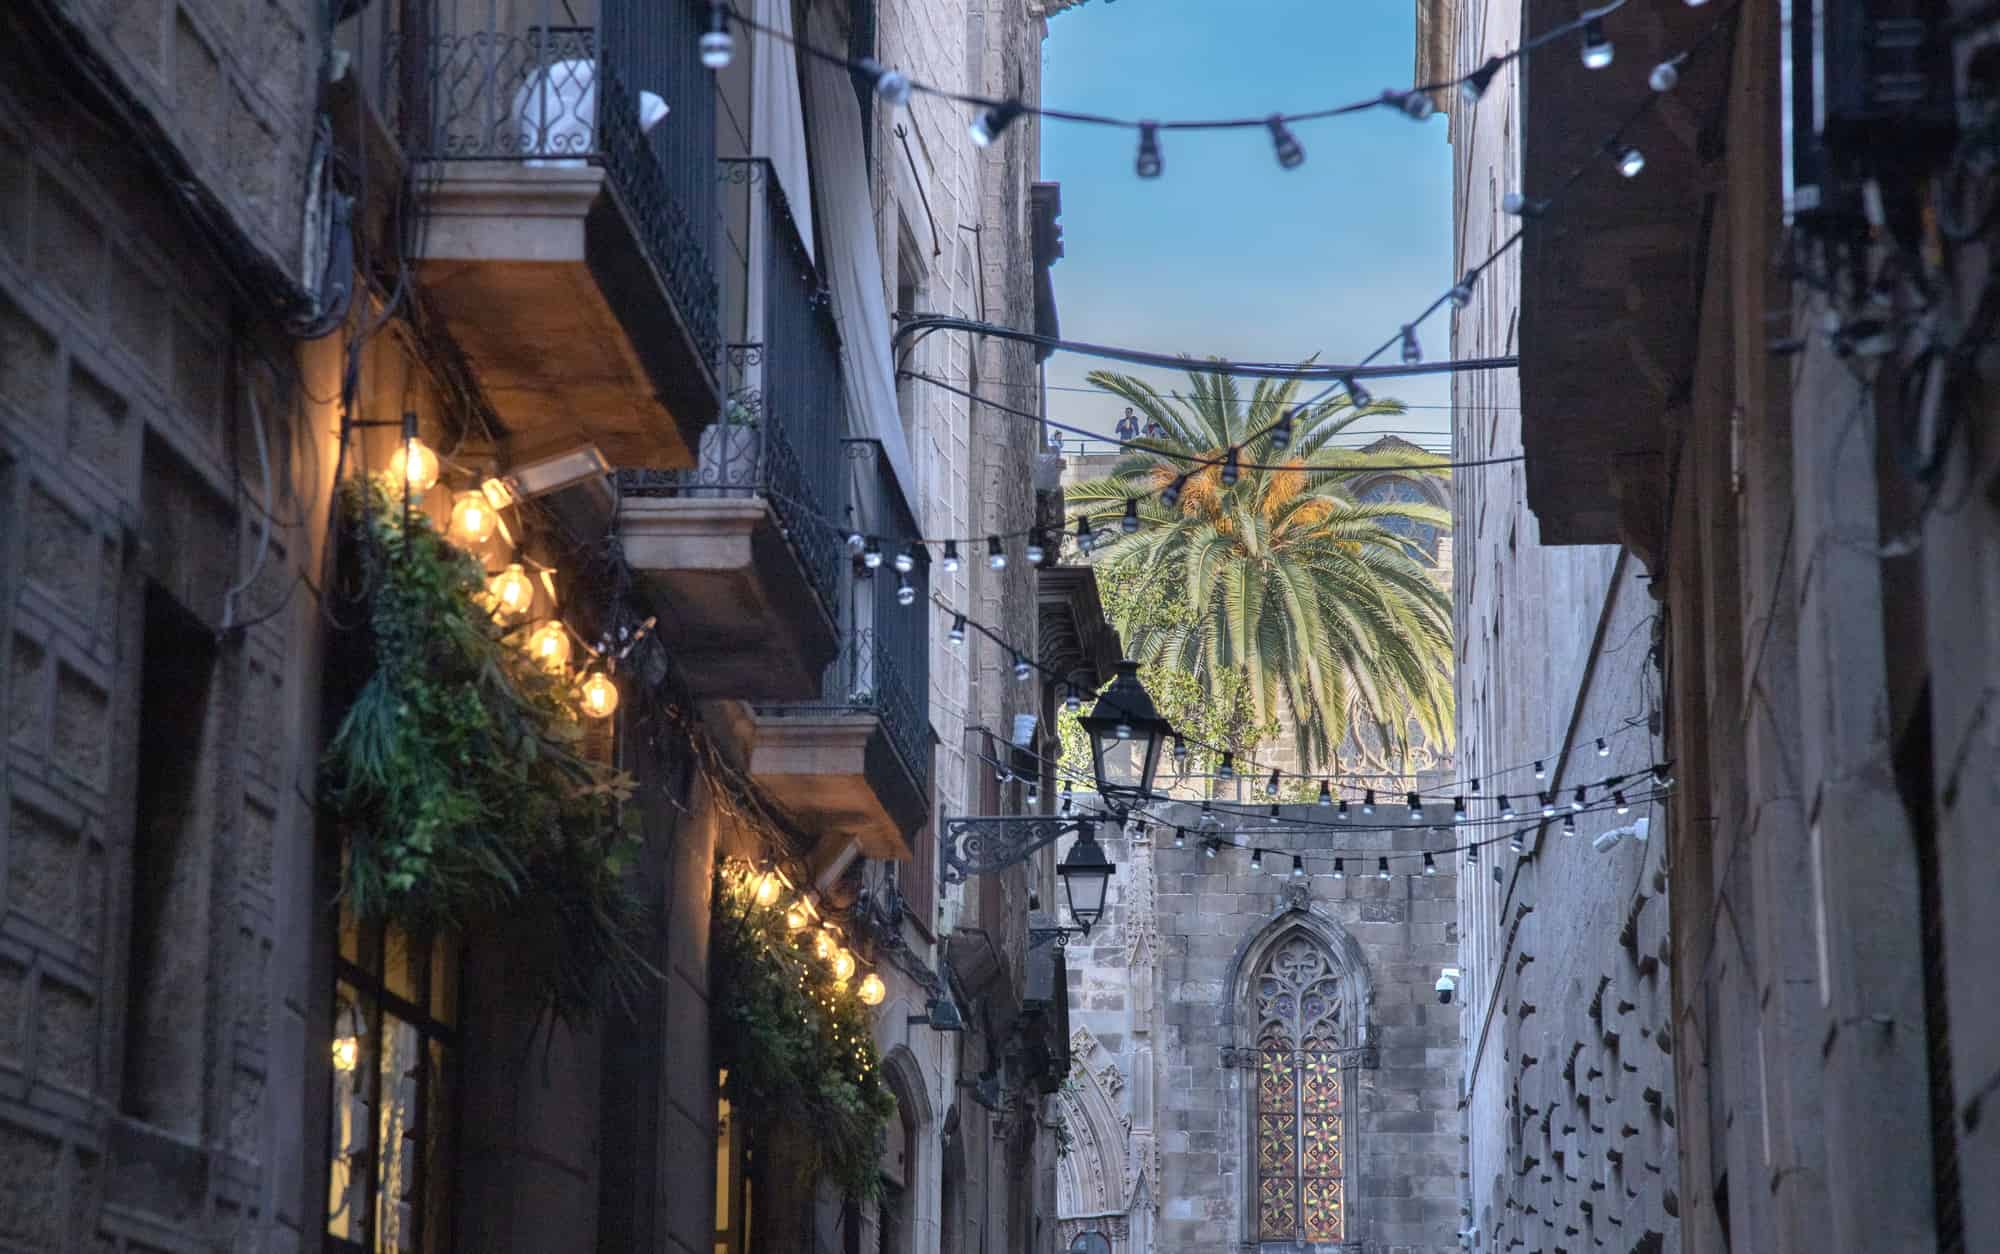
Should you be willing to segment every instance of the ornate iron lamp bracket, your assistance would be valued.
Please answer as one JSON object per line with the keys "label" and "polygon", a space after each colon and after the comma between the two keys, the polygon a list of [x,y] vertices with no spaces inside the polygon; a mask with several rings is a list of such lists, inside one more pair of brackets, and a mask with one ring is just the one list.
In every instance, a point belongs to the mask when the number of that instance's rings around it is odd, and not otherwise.
{"label": "ornate iron lamp bracket", "polygon": [[945,820],[941,841],[942,878],[948,883],[962,883],[971,877],[997,871],[1020,862],[1064,835],[1094,827],[1098,820],[1092,817],[1076,818],[1031,815],[1008,817],[970,817]]}

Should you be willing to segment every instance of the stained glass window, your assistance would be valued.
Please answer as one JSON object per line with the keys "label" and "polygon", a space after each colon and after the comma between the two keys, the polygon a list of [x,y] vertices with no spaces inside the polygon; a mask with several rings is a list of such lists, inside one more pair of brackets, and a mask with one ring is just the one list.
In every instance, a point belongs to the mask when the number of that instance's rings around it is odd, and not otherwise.
{"label": "stained glass window", "polygon": [[1276,946],[1263,962],[1254,984],[1258,1057],[1256,1093],[1256,1141],[1258,1238],[1263,1241],[1337,1242],[1343,1240],[1344,1166],[1341,1049],[1344,1042],[1338,971],[1324,949],[1306,935],[1295,935]]}

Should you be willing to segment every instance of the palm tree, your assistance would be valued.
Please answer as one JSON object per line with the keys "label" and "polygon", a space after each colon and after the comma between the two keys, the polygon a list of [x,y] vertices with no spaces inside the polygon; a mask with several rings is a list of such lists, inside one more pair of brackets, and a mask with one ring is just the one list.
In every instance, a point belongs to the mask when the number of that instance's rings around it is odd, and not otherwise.
{"label": "palm tree", "polygon": [[[1167,435],[1139,441],[1107,477],[1066,490],[1066,509],[1090,518],[1100,560],[1124,576],[1178,586],[1192,612],[1192,626],[1119,622],[1135,660],[1181,668],[1215,689],[1225,673],[1247,675],[1260,721],[1269,718],[1281,696],[1294,713],[1299,754],[1310,770],[1330,760],[1352,731],[1379,742],[1390,756],[1406,756],[1413,727],[1431,744],[1448,744],[1453,702],[1450,602],[1407,539],[1385,524],[1400,517],[1446,529],[1450,516],[1432,505],[1360,503],[1347,486],[1355,476],[1411,460],[1407,453],[1370,454],[1334,446],[1333,439],[1363,417],[1402,413],[1398,402],[1383,401],[1356,408],[1345,395],[1295,411],[1289,445],[1276,447],[1270,431],[1295,403],[1298,381],[1258,381],[1246,403],[1232,377],[1191,368],[1188,394],[1163,395],[1146,380],[1098,370],[1089,381],[1122,397]],[[1234,486],[1224,486],[1222,460],[1235,447],[1244,466]],[[1128,534],[1117,524],[1135,499],[1141,526]],[[1168,506],[1160,492],[1178,481],[1179,500]]]}

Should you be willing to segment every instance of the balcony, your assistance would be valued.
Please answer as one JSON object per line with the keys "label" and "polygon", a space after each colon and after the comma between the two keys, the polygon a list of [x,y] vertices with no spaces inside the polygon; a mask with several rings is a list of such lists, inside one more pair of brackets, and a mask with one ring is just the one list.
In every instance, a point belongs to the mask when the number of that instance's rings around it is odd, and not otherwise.
{"label": "balcony", "polygon": [[[729,389],[724,421],[702,432],[693,469],[623,471],[621,531],[628,557],[668,612],[659,628],[698,698],[778,702],[821,698],[841,643],[837,625],[847,561],[836,529],[851,499],[841,437],[846,425],[838,336],[826,298],[784,198],[773,179],[732,184],[753,189],[760,265],[744,279],[758,284],[761,342],[731,344],[727,350]],[[731,240],[749,235],[749,221],[731,218]]]}
{"label": "balcony", "polygon": [[353,21],[344,41],[381,127],[401,148],[422,214],[396,224],[427,304],[460,347],[503,426],[503,454],[517,462],[589,441],[615,465],[691,466],[698,434],[718,410],[721,337],[714,257],[717,238],[714,90],[696,54],[703,8],[694,0],[382,0]]}
{"label": "balcony", "polygon": [[854,836],[867,856],[900,859],[912,857],[911,839],[929,816],[934,738],[928,719],[929,624],[936,610],[929,604],[928,561],[920,553],[907,575],[894,571],[894,555],[921,534],[878,444],[870,440],[848,440],[842,465],[853,472],[852,512],[857,528],[882,538],[885,561],[872,571],[856,558],[842,613],[846,629],[837,658],[826,670],[817,700],[754,705],[755,743],[749,767],[758,784],[803,822]]}

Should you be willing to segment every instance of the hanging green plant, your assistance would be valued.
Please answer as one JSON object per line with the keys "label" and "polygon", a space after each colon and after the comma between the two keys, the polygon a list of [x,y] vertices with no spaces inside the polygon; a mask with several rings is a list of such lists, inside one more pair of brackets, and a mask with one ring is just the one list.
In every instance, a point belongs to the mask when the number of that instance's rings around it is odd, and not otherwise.
{"label": "hanging green plant", "polygon": [[416,934],[503,924],[538,964],[531,973],[558,1018],[582,1021],[608,1000],[625,1006],[644,981],[657,977],[634,944],[641,909],[625,887],[623,872],[638,842],[618,824],[619,805],[632,791],[632,778],[583,754],[576,692],[566,675],[540,667],[490,610],[483,570],[474,558],[446,541],[421,512],[408,512],[384,481],[371,477],[343,484],[344,556],[363,590],[364,623],[346,645],[364,676],[321,761],[323,807],[342,824],[345,841],[342,896],[363,921],[389,920]]}
{"label": "hanging green plant", "polygon": [[750,1122],[753,1137],[780,1121],[808,1131],[810,1167],[856,1197],[873,1197],[880,1188],[880,1158],[888,1122],[897,1106],[880,1073],[869,1010],[814,948],[818,927],[789,928],[785,903],[758,904],[755,879],[734,868],[718,872],[712,896],[712,1043],[717,1065],[727,1070],[726,1093],[734,1109]]}

